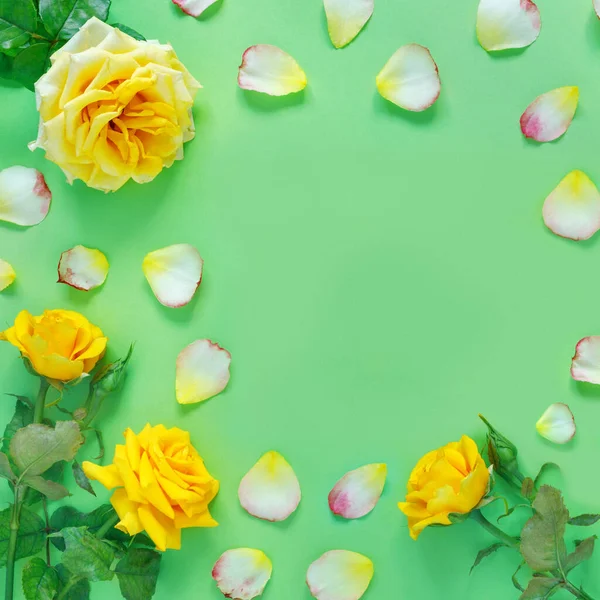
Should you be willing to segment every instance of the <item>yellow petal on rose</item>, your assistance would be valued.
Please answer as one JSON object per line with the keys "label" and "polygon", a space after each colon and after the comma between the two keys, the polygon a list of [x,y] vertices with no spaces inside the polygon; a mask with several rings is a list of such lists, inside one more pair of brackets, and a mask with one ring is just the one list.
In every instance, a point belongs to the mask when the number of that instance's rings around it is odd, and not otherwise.
{"label": "yellow petal on rose", "polygon": [[218,524],[210,514],[208,510],[189,516],[178,510],[176,510],[174,520],[175,526],[181,529],[194,527],[211,528],[218,526]]}
{"label": "yellow petal on rose", "polygon": [[145,276],[159,302],[165,306],[173,308],[178,308],[184,306],[190,302],[201,282],[203,267],[203,261],[197,249],[189,244],[176,244],[148,253],[144,259],[142,268]]}
{"label": "yellow petal on rose", "polygon": [[138,510],[139,504],[131,501],[128,497],[125,488],[119,488],[112,494],[110,501],[121,521],[115,527],[131,536],[141,532],[144,528],[138,516]]}
{"label": "yellow petal on rose", "polygon": [[52,196],[47,186],[43,174],[35,169],[21,166],[13,166],[0,171],[0,221],[5,221],[23,226],[31,226],[36,225],[43,221],[49,212]]}
{"label": "yellow petal on rose", "polygon": [[301,499],[301,492],[298,480],[292,468],[282,455],[275,451],[271,451],[263,455],[244,477],[241,482],[238,491],[238,497],[243,508],[250,514],[258,518],[270,521],[282,521],[288,518],[297,508]]}
{"label": "yellow petal on rose", "polygon": [[374,0],[324,0],[324,6],[327,19],[329,35],[333,45],[337,48],[342,48],[351,42],[363,28],[372,15],[374,8]]}
{"label": "yellow petal on rose", "polygon": [[125,446],[128,459],[133,471],[138,471],[140,466],[140,462],[142,451],[142,449],[137,436],[129,427],[124,431],[124,436],[126,441]]}
{"label": "yellow petal on rose", "polygon": [[335,514],[347,519],[355,519],[363,517],[374,509],[382,493],[385,484],[387,473],[387,466],[383,464],[369,464],[349,472],[340,479],[331,491],[328,498],[330,510]]}
{"label": "yellow petal on rose", "polygon": [[271,577],[272,571],[272,564],[270,560],[262,551],[248,548],[239,548],[225,551],[215,564],[212,571],[212,576],[223,595],[228,598],[234,598],[238,600],[251,600],[261,595]]}
{"label": "yellow petal on rose", "polygon": [[163,491],[160,487],[154,473],[153,468],[149,461],[147,453],[144,452],[141,457],[139,468],[140,484],[144,494],[148,501],[166,516],[170,518],[174,518],[174,511]]}
{"label": "yellow petal on rose", "polygon": [[229,382],[231,357],[229,352],[207,339],[202,339],[194,342],[182,350],[177,358],[176,369],[176,399],[181,404],[187,404],[200,402],[208,399],[222,392]]}
{"label": "yellow petal on rose", "polygon": [[360,554],[345,550],[332,550],[324,554],[311,564],[307,572],[306,581],[312,596],[318,600],[359,600],[364,594],[369,586],[374,573],[374,566],[370,559]]}
{"label": "yellow petal on rose", "polygon": [[108,273],[109,265],[105,255],[99,249],[92,249],[81,245],[78,245],[62,253],[60,259],[58,266],[59,283],[63,283],[80,290],[84,291],[88,291],[102,285],[105,281]]}
{"label": "yellow petal on rose", "polygon": [[114,488],[123,486],[123,481],[115,465],[101,466],[85,460],[82,464],[82,468],[88,479],[96,480],[109,490]]}
{"label": "yellow petal on rose", "polygon": [[118,470],[121,477],[128,496],[132,501],[146,504],[148,502],[142,490],[138,477],[132,469],[127,456],[125,446],[121,445],[117,445],[115,448],[114,464]]}
{"label": "yellow petal on rose", "polygon": [[141,505],[138,509],[138,516],[146,532],[155,544],[158,550],[163,551],[167,550],[167,532],[165,528],[157,518],[155,513],[150,506]]}
{"label": "yellow petal on rose", "polygon": [[16,277],[16,274],[13,268],[6,260],[0,259],[0,291],[2,291],[10,286],[14,281]]}
{"label": "yellow petal on rose", "polygon": [[300,91],[306,87],[307,81],[305,73],[291,56],[276,46],[263,44],[250,47],[244,52],[238,75],[238,84],[240,88],[268,94],[274,96],[281,96]]}

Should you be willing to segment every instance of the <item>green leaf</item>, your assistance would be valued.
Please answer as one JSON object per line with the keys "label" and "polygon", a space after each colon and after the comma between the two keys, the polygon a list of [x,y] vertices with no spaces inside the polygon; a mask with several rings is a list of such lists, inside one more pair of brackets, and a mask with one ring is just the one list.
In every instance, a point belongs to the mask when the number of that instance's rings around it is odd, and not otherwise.
{"label": "green leaf", "polygon": [[526,589],[520,597],[520,600],[544,600],[549,598],[561,588],[561,582],[559,579],[547,577],[534,577],[529,583]]}
{"label": "green leaf", "polygon": [[583,562],[587,561],[592,557],[597,536],[593,536],[584,540],[576,546],[576,550],[567,557],[566,572],[569,572]]}
{"label": "green leaf", "polygon": [[[43,548],[45,537],[45,522],[35,513],[23,506],[21,510],[20,523],[17,542],[16,555],[17,559],[23,558],[37,554]],[[10,526],[12,506],[0,512],[0,568],[6,565],[6,556],[10,534]]]}
{"label": "green leaf", "polygon": [[27,476],[23,481],[25,484],[41,493],[51,500],[59,500],[70,495],[68,489],[62,485],[53,481],[45,479],[38,475],[33,476]]}
{"label": "green leaf", "polygon": [[569,525],[582,527],[589,526],[596,524],[600,519],[600,514],[583,514],[576,517],[569,519],[568,523]]}
{"label": "green leaf", "polygon": [[449,513],[448,518],[452,524],[458,524],[462,523],[467,520],[470,516],[470,513]]}
{"label": "green leaf", "polygon": [[0,451],[0,476],[9,480],[13,482],[16,481],[16,477],[13,472],[7,455]]}
{"label": "green leaf", "polygon": [[22,474],[33,475],[40,475],[55,463],[62,460],[69,461],[73,459],[84,440],[75,421],[57,421],[55,428],[40,424],[32,424],[16,432],[10,443],[10,453]]}
{"label": "green leaf", "polygon": [[500,548],[505,546],[503,543],[499,542],[481,550],[477,555],[474,563],[471,568],[470,573],[486,558],[494,553]]}
{"label": "green leaf", "polygon": [[[44,478],[59,483],[62,479],[65,462],[63,461],[59,461],[43,473]],[[25,498],[25,503],[30,506],[31,506],[42,500],[43,496],[41,493],[34,489],[30,488],[28,493]]]}
{"label": "green leaf", "polygon": [[24,593],[26,600],[53,600],[58,591],[59,583],[58,574],[54,568],[48,566],[43,559],[35,557],[31,559],[23,569],[22,576],[22,584]]}
{"label": "green leaf", "polygon": [[14,55],[15,51],[27,45],[31,39],[31,34],[37,29],[37,13],[32,0],[0,0],[0,49],[5,54]]}
{"label": "green leaf", "polygon": [[5,54],[0,53],[0,77],[7,79],[12,77],[12,67],[13,59]]}
{"label": "green leaf", "polygon": [[522,562],[517,568],[513,575],[512,576],[512,582],[514,587],[518,590],[522,592],[526,591],[525,590],[520,583],[517,578],[517,576],[522,568],[525,564],[525,562]]}
{"label": "green leaf", "polygon": [[84,24],[92,17],[96,17],[103,21],[107,20],[111,0],[39,0],[39,14],[46,29],[53,38],[61,40],[68,40],[75,35]]}
{"label": "green leaf", "polygon": [[[89,580],[81,578],[72,585],[64,596],[62,596],[62,600],[89,600],[91,590]],[[56,567],[60,582],[60,591],[61,593],[73,578],[73,576],[62,564],[58,564]]]}
{"label": "green leaf", "polygon": [[50,44],[47,42],[40,42],[32,45],[20,51],[14,59],[12,73],[13,78],[18,81],[30,90],[34,90],[34,84],[43,74],[46,70],[49,64]]}
{"label": "green leaf", "polygon": [[75,481],[78,486],[94,496],[96,496],[95,492],[92,487],[90,482],[80,465],[75,459],[72,464],[72,468],[73,474]]}
{"label": "green leaf", "polygon": [[566,562],[566,548],[564,536],[569,516],[560,491],[550,486],[542,486],[539,491],[533,504],[535,513],[524,526],[521,535],[521,552],[529,567],[535,571],[543,572],[563,569]]}
{"label": "green leaf", "polygon": [[529,499],[533,499],[535,495],[536,490],[535,489],[535,484],[532,478],[526,477],[522,483],[521,490],[521,494],[524,498]]}
{"label": "green leaf", "polygon": [[9,446],[13,436],[18,430],[25,427],[33,422],[33,410],[27,403],[25,397],[17,396],[15,411],[11,420],[6,426],[3,437],[3,441],[1,450],[6,454],[9,452]]}
{"label": "green leaf", "polygon": [[560,467],[555,463],[551,462],[547,462],[542,465],[535,479],[534,483],[536,487],[537,487],[544,473],[549,469],[555,469],[560,470]]}
{"label": "green leaf", "polygon": [[146,41],[146,38],[141,34],[135,30],[127,26],[120,23],[116,23],[111,26],[116,28],[137,40],[142,41]]}
{"label": "green leaf", "polygon": [[161,554],[154,550],[137,548],[132,548],[127,553],[118,563],[115,568],[115,572],[117,576],[122,596],[127,600],[148,600],[153,597],[160,568]]}
{"label": "green leaf", "polygon": [[76,577],[83,577],[92,581],[107,581],[112,579],[114,575],[110,568],[115,556],[114,550],[107,542],[98,539],[88,531],[88,527],[67,527],[56,533],[50,535],[54,537],[62,537],[66,548],[62,556],[62,565]]}

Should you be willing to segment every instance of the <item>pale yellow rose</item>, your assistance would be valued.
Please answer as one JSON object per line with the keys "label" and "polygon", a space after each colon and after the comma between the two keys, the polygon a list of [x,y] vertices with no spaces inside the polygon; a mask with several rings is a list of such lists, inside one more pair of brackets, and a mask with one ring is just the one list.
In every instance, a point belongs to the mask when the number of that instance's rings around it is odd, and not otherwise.
{"label": "pale yellow rose", "polygon": [[31,149],[44,148],[47,158],[60,166],[70,183],[79,178],[89,186],[106,192],[117,190],[130,179],[143,184],[154,179],[164,167],[170,167],[175,161],[183,158],[183,144],[195,136],[192,108],[195,96],[200,86],[178,59],[172,47],[154,42],[140,41],[92,17],[71,40],[51,57],[52,66],[36,83],[37,106],[41,116],[38,139],[30,145]]}

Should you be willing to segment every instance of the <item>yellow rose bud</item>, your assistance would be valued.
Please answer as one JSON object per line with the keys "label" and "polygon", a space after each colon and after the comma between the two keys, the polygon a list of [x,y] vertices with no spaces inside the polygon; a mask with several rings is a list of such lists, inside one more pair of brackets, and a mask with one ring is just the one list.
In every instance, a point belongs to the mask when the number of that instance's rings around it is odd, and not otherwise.
{"label": "yellow rose bud", "polygon": [[7,341],[19,349],[23,357],[29,360],[33,368],[39,375],[63,382],[68,382],[90,372],[104,355],[108,341],[100,329],[77,312],[65,310],[47,310],[40,316],[32,316],[28,311],[24,310],[17,315],[14,325],[0,334],[0,340]]}
{"label": "yellow rose bud", "polygon": [[172,47],[154,42],[139,41],[94,17],[88,21],[74,37],[51,57],[51,68],[36,83],[36,96],[41,119],[37,140],[30,145],[30,149],[44,148],[47,158],[60,166],[70,183],[75,179],[81,179],[89,186],[106,192],[117,190],[131,178],[138,183],[145,183],[154,179],[161,171],[183,157],[183,143],[193,139],[195,132],[191,110],[197,90],[201,87],[178,59]]}
{"label": "yellow rose bud", "polygon": [[399,508],[408,518],[409,528],[411,537],[416,540],[422,531],[429,525],[452,525],[449,514],[467,514],[476,507],[487,492],[490,475],[474,441],[466,435],[458,442],[453,442],[439,449],[428,453],[419,461],[410,476],[407,487],[408,491],[405,502],[399,503]]}
{"label": "yellow rose bud", "polygon": [[140,434],[136,434],[129,428],[124,433],[125,445],[116,445],[113,464],[103,467],[87,461],[82,464],[83,470],[89,479],[97,480],[108,489],[117,488],[110,499],[120,519],[117,528],[132,536],[145,530],[159,550],[180,549],[181,529],[189,527],[213,527],[218,524],[210,515],[208,505],[218,493],[219,483],[208,472],[201,457],[191,444],[189,433],[177,428],[166,429],[163,425],[151,426],[147,424]]}

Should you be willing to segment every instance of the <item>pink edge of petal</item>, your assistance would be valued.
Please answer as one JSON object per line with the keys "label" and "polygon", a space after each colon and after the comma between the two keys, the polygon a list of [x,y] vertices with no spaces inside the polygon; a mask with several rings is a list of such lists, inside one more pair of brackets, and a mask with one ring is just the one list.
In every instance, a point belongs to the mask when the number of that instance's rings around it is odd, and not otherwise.
{"label": "pink edge of petal", "polygon": [[40,212],[43,216],[45,218],[48,214],[52,198],[52,194],[46,182],[44,175],[38,171],[37,174],[36,182],[34,186],[33,191],[36,195],[44,200],[40,207]]}
{"label": "pink edge of petal", "polygon": [[200,15],[197,15],[193,14],[186,9],[183,5],[184,0],[172,0],[172,3],[182,10],[185,14],[194,17],[196,17]]}
{"label": "pink edge of petal", "polygon": [[570,371],[571,376],[574,380],[592,384],[597,385],[595,381],[580,375],[578,377],[575,373],[576,368],[574,362],[581,357],[580,347],[584,344],[589,343],[593,343],[589,341],[593,338],[599,336],[587,336],[583,338],[576,344],[575,353],[571,360],[572,360]]}
{"label": "pink edge of petal", "polygon": [[[189,304],[193,300],[200,285],[202,281],[203,274],[203,270],[202,270],[199,281],[198,281],[194,290],[189,300],[186,301],[186,302],[174,304],[164,303],[157,299],[161,305],[171,308],[181,308]],[[209,340],[210,344],[214,343]]]}
{"label": "pink edge of petal", "polygon": [[243,52],[242,57],[242,61],[238,69],[238,78],[237,76],[238,86],[242,89],[253,91],[260,91],[253,87],[249,87],[242,83],[243,76],[242,71],[247,65],[247,54],[258,46],[257,44],[249,47]]}

